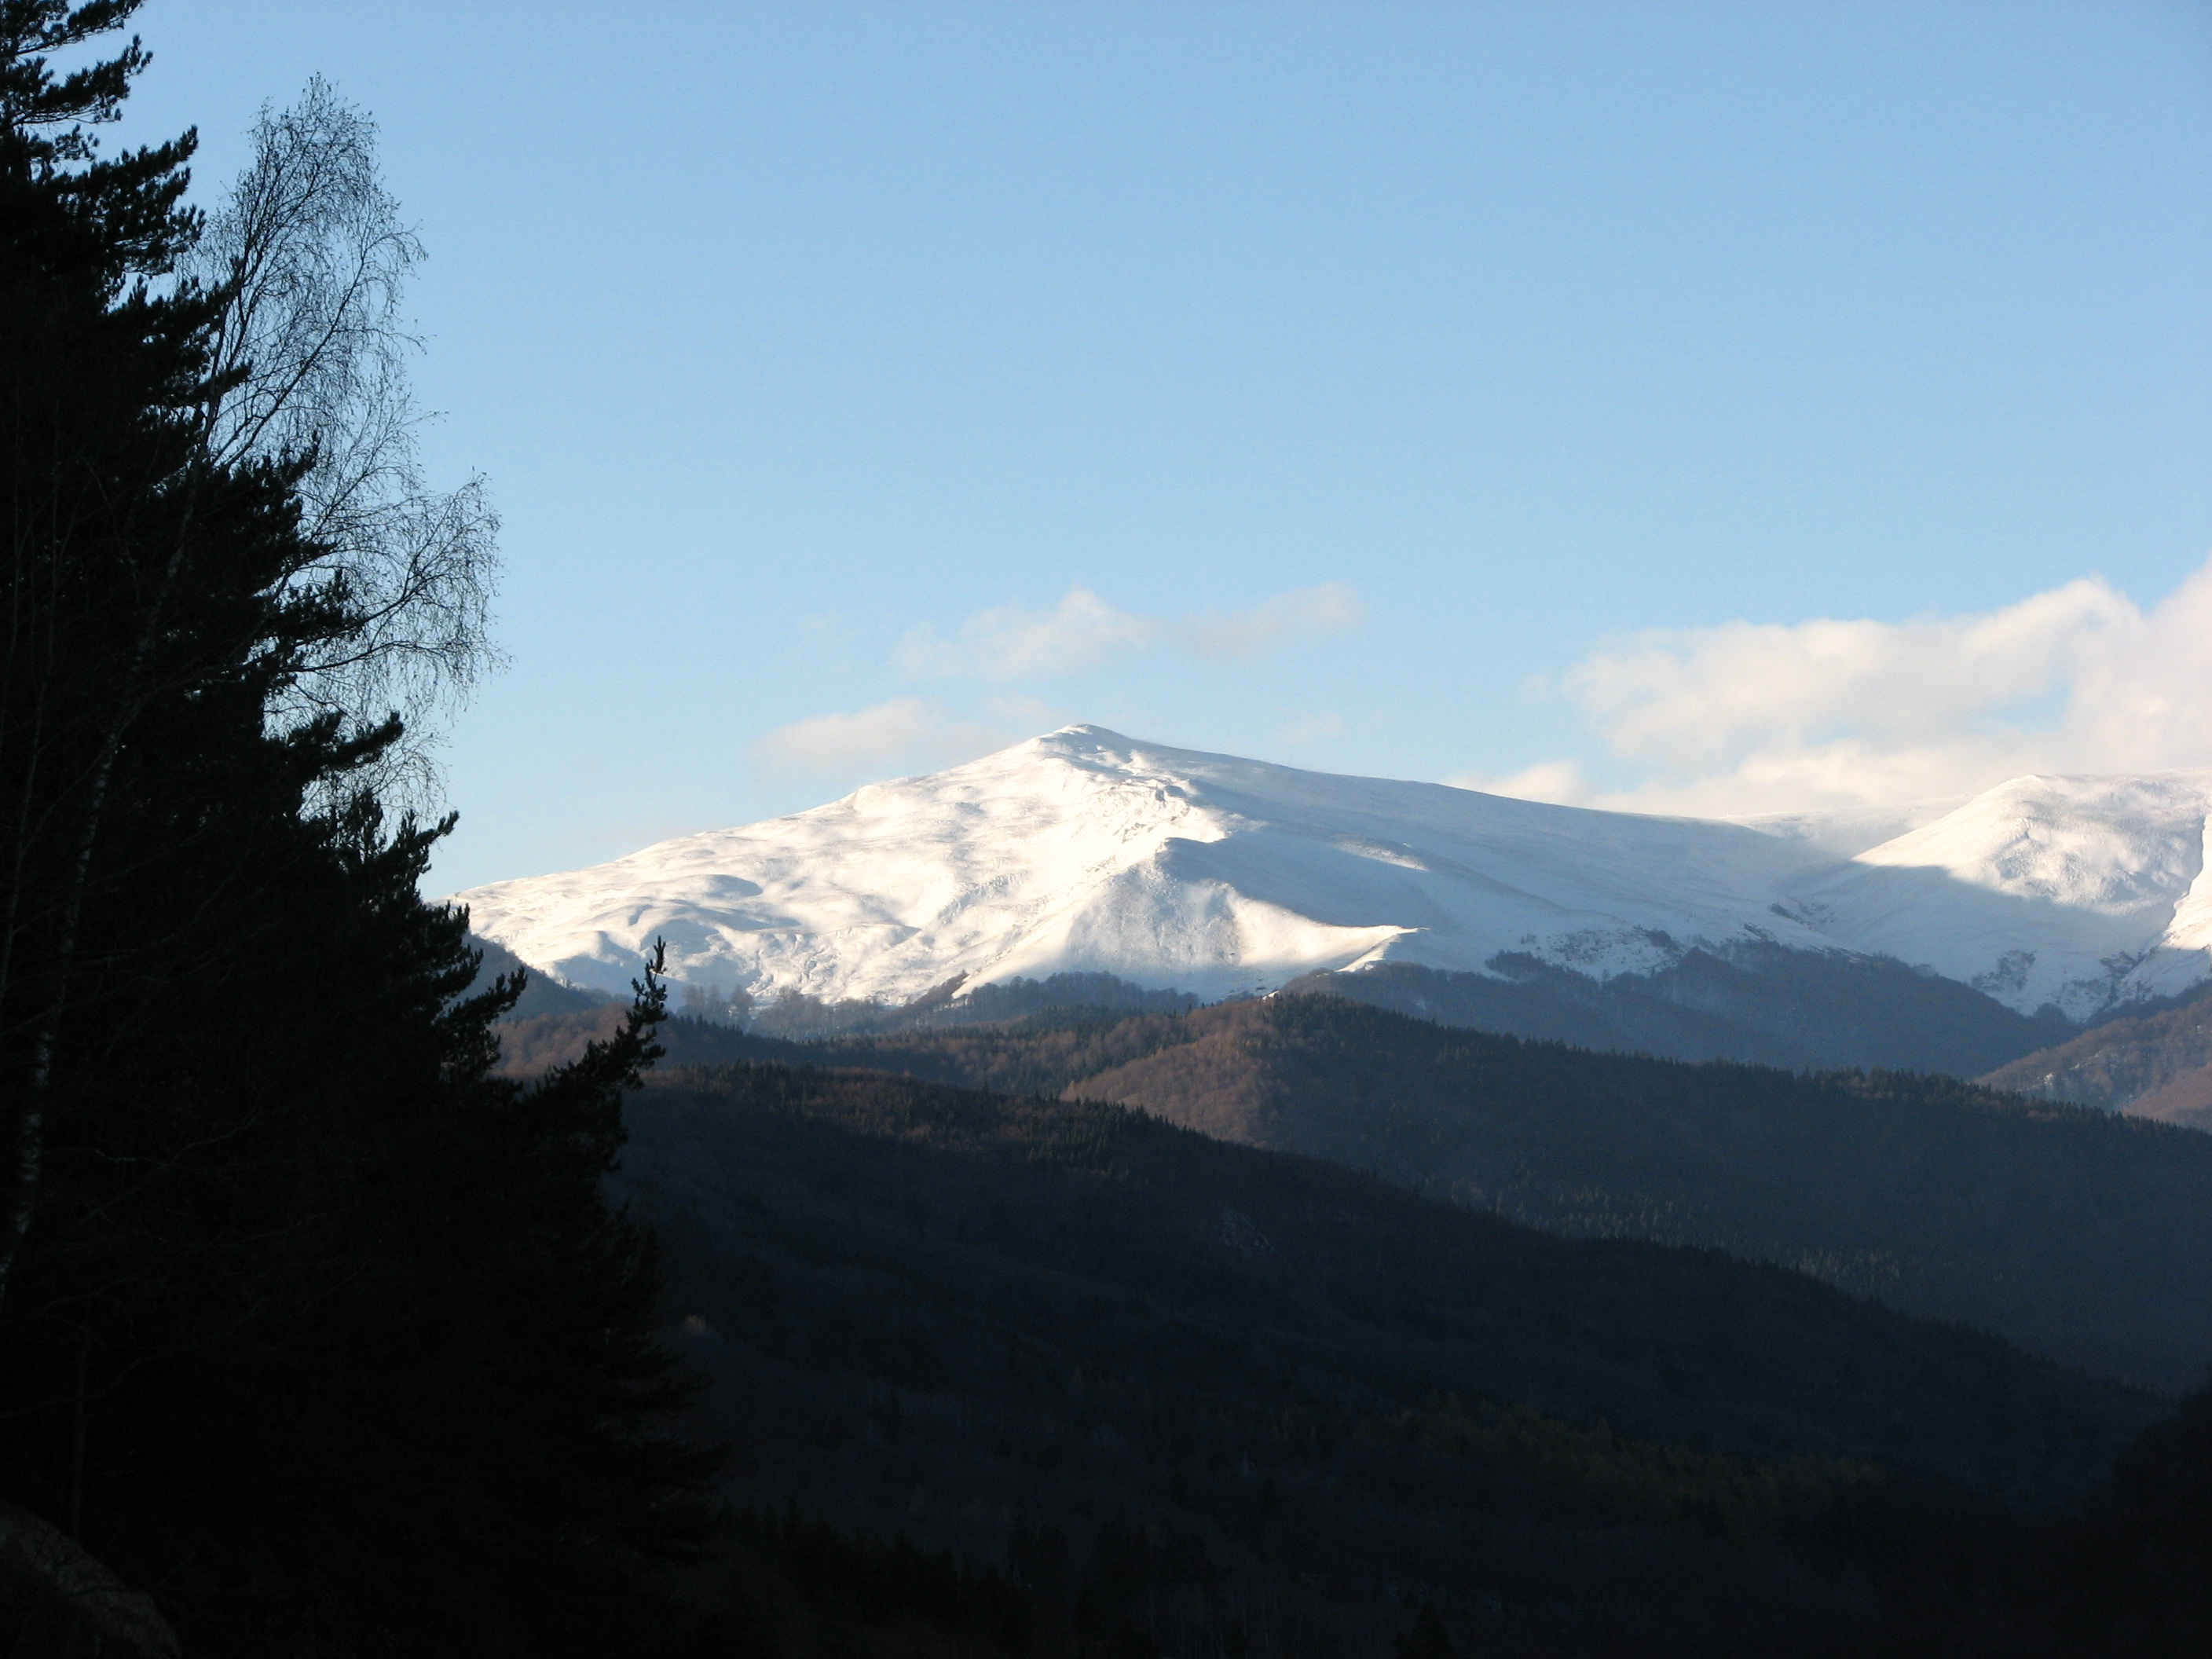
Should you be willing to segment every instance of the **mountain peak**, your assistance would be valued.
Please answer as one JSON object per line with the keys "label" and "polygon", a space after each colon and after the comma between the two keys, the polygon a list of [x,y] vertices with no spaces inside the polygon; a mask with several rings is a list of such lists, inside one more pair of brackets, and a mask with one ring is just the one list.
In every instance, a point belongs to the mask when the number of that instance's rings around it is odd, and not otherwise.
{"label": "mountain peak", "polygon": [[752,992],[905,1001],[958,974],[969,984],[1085,971],[1214,997],[1269,990],[1309,972],[1398,962],[1479,974],[1507,952],[1599,978],[1672,966],[1692,948],[1752,945],[1887,955],[1974,985],[2023,1012],[2052,1001],[2080,1016],[2118,998],[2179,988],[2212,972],[2212,888],[2203,850],[2212,774],[2014,780],[1946,811],[1896,821],[1899,833],[1842,857],[1812,817],[1737,823],[1587,811],[1411,781],[1338,775],[1169,747],[1079,722],[946,771],[874,785],[811,812],[672,841],[588,871],[497,884],[462,894],[477,932],[571,982],[621,992],[653,938],[665,939],[675,978]]}

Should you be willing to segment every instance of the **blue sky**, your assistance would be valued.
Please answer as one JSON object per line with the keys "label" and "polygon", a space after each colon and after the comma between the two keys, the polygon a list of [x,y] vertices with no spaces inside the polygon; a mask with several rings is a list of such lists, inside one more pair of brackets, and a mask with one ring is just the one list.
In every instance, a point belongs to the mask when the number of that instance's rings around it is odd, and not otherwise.
{"label": "blue sky", "polygon": [[1489,782],[1555,798],[1685,810],[1753,810],[1975,787],[2015,769],[2212,764],[2212,6],[2169,0],[1904,3],[502,5],[150,0],[135,25],[155,55],[132,105],[132,137],[198,124],[208,192],[236,171],[254,111],[320,71],[380,120],[387,175],[432,253],[415,291],[434,473],[486,472],[507,522],[500,636],[514,663],[455,723],[445,756],[459,830],[433,877],[440,889],[599,861],[667,835],[773,815],[1079,718],[1167,742],[1337,770]]}

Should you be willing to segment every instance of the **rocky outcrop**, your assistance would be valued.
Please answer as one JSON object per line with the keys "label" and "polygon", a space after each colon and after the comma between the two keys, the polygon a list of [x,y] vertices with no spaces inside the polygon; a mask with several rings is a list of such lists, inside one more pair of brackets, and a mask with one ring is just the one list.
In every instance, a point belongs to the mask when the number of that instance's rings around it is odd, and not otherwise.
{"label": "rocky outcrop", "polygon": [[179,1659],[176,1636],[149,1597],[130,1588],[59,1528],[20,1506],[0,1501],[0,1648],[23,1659],[45,1659],[45,1656],[98,1656],[98,1659]]}

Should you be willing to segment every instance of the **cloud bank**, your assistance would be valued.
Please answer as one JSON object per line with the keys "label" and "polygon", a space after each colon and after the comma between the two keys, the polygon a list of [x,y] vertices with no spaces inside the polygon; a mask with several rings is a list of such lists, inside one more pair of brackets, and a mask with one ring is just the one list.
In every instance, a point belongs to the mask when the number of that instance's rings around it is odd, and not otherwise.
{"label": "cloud bank", "polygon": [[[1086,587],[1075,586],[1048,611],[1008,605],[978,611],[949,635],[927,624],[908,632],[896,652],[896,664],[915,677],[1005,683],[1068,677],[1157,648],[1218,661],[1252,657],[1296,638],[1340,631],[1358,623],[1363,608],[1349,586],[1334,582],[1277,594],[1243,611],[1164,617],[1121,611]],[[939,703],[915,696],[899,696],[861,709],[811,716],[770,732],[752,744],[755,759],[774,770],[835,777],[894,768],[945,766],[977,757],[1060,723],[1064,716],[1033,697],[1000,694],[982,700],[993,720],[986,723],[957,718]]]}
{"label": "cloud bank", "polygon": [[936,765],[957,764],[1004,746],[1012,739],[1003,730],[951,718],[942,708],[915,696],[904,696],[856,711],[811,716],[769,732],[752,746],[756,757],[776,770],[830,775],[847,774],[908,759]]}
{"label": "cloud bank", "polygon": [[1162,647],[1207,659],[1224,660],[1253,656],[1296,637],[1342,631],[1356,624],[1364,612],[1356,595],[1344,584],[1332,582],[1276,595],[1244,611],[1172,618],[1146,616],[1119,610],[1087,588],[1072,587],[1055,608],[1040,611],[1012,605],[985,610],[970,617],[949,636],[928,624],[908,632],[896,653],[899,665],[915,677],[1008,681],[1066,676],[1097,668],[1118,658]]}
{"label": "cloud bank", "polygon": [[1563,677],[1559,689],[1578,702],[1611,753],[1644,774],[1627,790],[1598,790],[1571,761],[1549,761],[1508,778],[1455,778],[1468,787],[1577,805],[1715,815],[1887,804],[1971,793],[2029,772],[2109,773],[2212,767],[2212,561],[2148,611],[2100,578],[2084,578],[1986,613],[1892,623],[1823,619],[1783,626],[1733,623],[1710,629],[1645,633],[1589,654]]}

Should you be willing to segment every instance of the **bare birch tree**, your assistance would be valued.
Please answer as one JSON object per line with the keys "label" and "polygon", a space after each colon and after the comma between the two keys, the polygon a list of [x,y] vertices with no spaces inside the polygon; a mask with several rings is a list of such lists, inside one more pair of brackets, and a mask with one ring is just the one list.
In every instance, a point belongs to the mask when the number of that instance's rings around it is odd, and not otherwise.
{"label": "bare birch tree", "polygon": [[227,297],[216,341],[213,380],[227,387],[209,416],[208,444],[218,466],[254,458],[303,460],[304,532],[320,555],[293,577],[297,587],[333,590],[360,625],[304,663],[270,720],[281,727],[333,710],[367,724],[397,713],[408,727],[371,782],[408,805],[427,804],[439,781],[431,758],[440,717],[452,713],[500,659],[487,630],[498,569],[498,519],[480,475],[447,492],[429,488],[421,466],[420,431],[430,416],[416,404],[406,370],[421,343],[401,310],[407,282],[424,250],[381,180],[374,122],[317,76],[294,106],[264,111],[253,131],[253,157],[200,239],[188,272]]}

